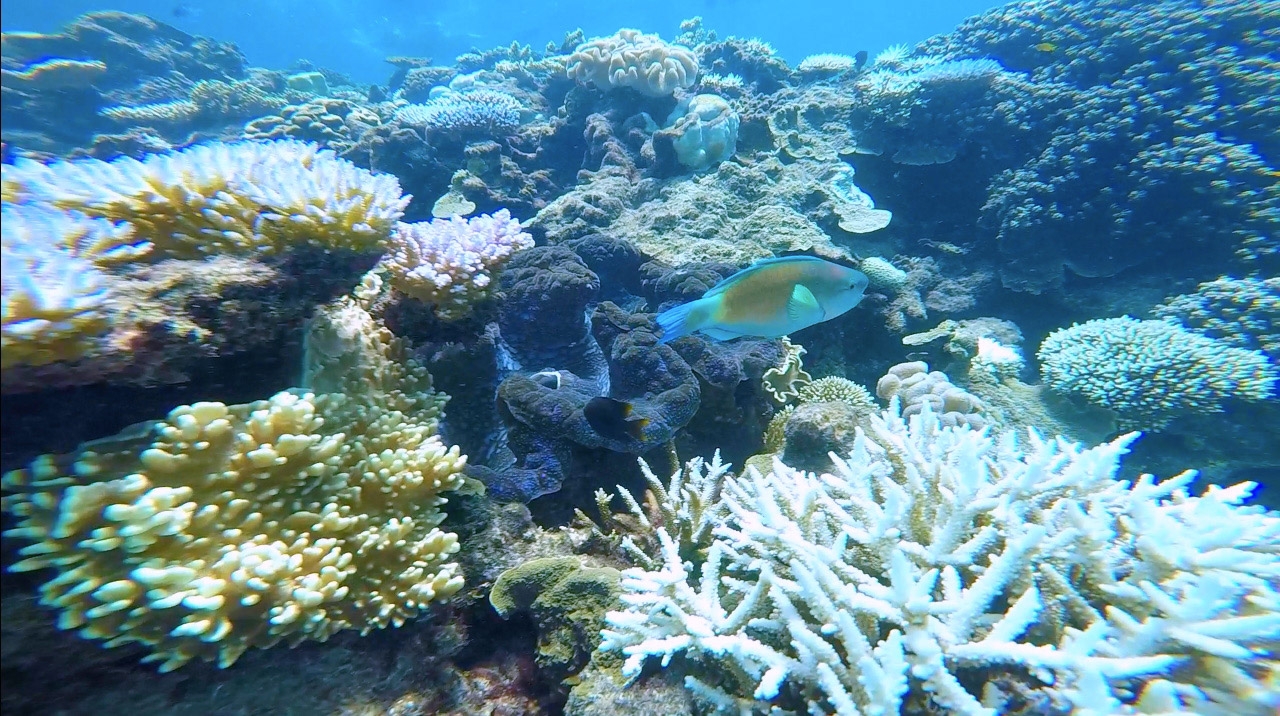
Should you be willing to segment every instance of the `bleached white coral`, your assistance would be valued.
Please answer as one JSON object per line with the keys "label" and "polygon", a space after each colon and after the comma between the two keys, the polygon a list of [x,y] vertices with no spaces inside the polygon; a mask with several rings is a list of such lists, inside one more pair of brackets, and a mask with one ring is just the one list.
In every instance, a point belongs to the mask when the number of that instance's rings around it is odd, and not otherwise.
{"label": "bleached white coral", "polygon": [[1007,346],[992,338],[983,336],[978,339],[976,353],[972,359],[970,365],[971,370],[977,370],[997,379],[1014,378],[1019,376],[1025,365],[1025,361],[1019,349],[1015,346]]}
{"label": "bleached white coral", "polygon": [[904,421],[893,408],[871,422],[834,474],[801,473],[778,462],[767,476],[752,469],[723,485],[722,500],[729,512],[700,565],[684,560],[677,539],[658,527],[658,567],[628,569],[623,576],[623,609],[609,613],[601,649],[624,653],[623,673],[635,678],[651,656],[668,665],[677,654],[689,663],[688,687],[723,712],[898,714],[910,692],[952,713],[994,715],[998,704],[982,701],[963,684],[1011,668],[1039,679],[1082,713],[1189,712],[1201,714],[1266,714],[1280,706],[1273,687],[1280,627],[1280,516],[1242,504],[1254,485],[1248,483],[1190,496],[1191,471],[1161,483],[1146,475],[1133,483],[1115,479],[1120,457],[1137,434],[1089,449],[1031,432],[1021,442],[1013,432],[994,438],[966,427],[945,428],[929,410]]}

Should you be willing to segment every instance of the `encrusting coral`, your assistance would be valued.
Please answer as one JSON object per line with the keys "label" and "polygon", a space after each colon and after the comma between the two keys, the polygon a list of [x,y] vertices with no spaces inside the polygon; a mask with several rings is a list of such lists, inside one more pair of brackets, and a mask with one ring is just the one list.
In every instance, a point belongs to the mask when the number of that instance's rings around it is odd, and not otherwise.
{"label": "encrusting coral", "polygon": [[[1136,433],[1090,449],[1029,431],[1026,437],[942,425],[928,408],[907,420],[899,415],[896,405],[872,419],[831,475],[797,472],[778,461],[766,475],[752,468],[735,478],[721,462],[689,464],[686,490],[659,492],[669,521],[653,524],[633,500],[628,503],[657,548],[622,573],[622,608],[608,613],[601,650],[625,655],[623,673],[635,680],[651,658],[668,667],[680,655],[688,689],[720,712],[894,714],[921,697],[949,713],[994,716],[1007,706],[998,677],[1011,674],[1085,714],[1145,713],[1270,714],[1280,705],[1273,685],[1280,628],[1280,596],[1276,583],[1280,517],[1242,504],[1256,484],[1244,483],[1190,496],[1191,471],[1165,481],[1115,479],[1120,460]],[[700,495],[697,511],[685,507],[691,495]],[[986,680],[981,696],[969,690]]]}
{"label": "encrusting coral", "polygon": [[431,390],[430,376],[352,300],[344,299],[320,312],[309,336],[308,390],[283,391],[267,400],[242,405],[202,402],[176,408],[163,420],[136,426],[115,437],[88,443],[70,457],[42,456],[30,468],[5,475],[3,506],[20,524],[6,534],[29,542],[14,570],[54,569],[55,575],[42,586],[42,603],[59,611],[59,626],[114,646],[140,642],[165,672],[198,658],[229,666],[248,648],[326,638],[343,629],[369,630],[399,624],[462,588],[458,565],[447,561],[458,549],[456,536],[439,529],[445,492],[460,487],[466,458],[443,444],[436,431],[445,398]]}

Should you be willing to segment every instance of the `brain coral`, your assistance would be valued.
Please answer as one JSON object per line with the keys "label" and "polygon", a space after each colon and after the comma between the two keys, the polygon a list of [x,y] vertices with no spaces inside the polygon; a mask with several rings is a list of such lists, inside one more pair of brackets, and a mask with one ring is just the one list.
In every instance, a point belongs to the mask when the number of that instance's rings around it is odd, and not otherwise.
{"label": "brain coral", "polygon": [[1143,321],[1128,317],[1094,320],[1055,331],[1045,339],[1037,353],[1045,382],[1052,390],[1080,395],[1090,402],[1115,411],[1121,428],[1158,430],[1181,414],[1222,412],[1224,402],[1231,398],[1258,401],[1271,397],[1277,377],[1276,369],[1261,352],[1237,348],[1166,321]]}
{"label": "brain coral", "polygon": [[[466,458],[443,444],[435,432],[443,400],[430,389],[430,377],[381,331],[350,336],[332,326],[355,306],[320,316],[322,346],[344,366],[344,392],[321,393],[289,391],[244,406],[205,402],[175,408],[165,419],[126,430],[121,435],[87,444],[72,456],[39,458],[30,468],[5,475],[3,508],[18,518],[19,526],[6,534],[30,541],[14,570],[53,568],[57,574],[42,586],[42,603],[60,611],[59,625],[114,646],[131,643],[146,645],[164,672],[197,658],[229,666],[248,648],[327,637],[342,629],[370,630],[400,623],[460,589],[463,579],[449,558],[457,549],[456,535],[440,531],[442,492],[459,487]],[[375,359],[375,365],[350,366],[353,359]]]}
{"label": "brain coral", "polygon": [[667,44],[656,35],[647,35],[633,29],[623,29],[611,37],[597,38],[578,46],[569,58],[566,68],[569,77],[582,82],[591,81],[599,87],[629,87],[645,95],[655,97],[670,96],[676,89],[689,88],[694,82],[699,69],[697,57],[691,50],[682,46]]}
{"label": "brain coral", "polygon": [[28,201],[133,225],[142,254],[150,258],[196,258],[218,254],[270,254],[305,243],[328,249],[381,250],[411,197],[403,196],[395,176],[371,173],[310,143],[284,140],[268,142],[211,143],[137,160],[125,156],[111,162],[89,159],[43,163],[23,158],[4,170],[4,200]]}

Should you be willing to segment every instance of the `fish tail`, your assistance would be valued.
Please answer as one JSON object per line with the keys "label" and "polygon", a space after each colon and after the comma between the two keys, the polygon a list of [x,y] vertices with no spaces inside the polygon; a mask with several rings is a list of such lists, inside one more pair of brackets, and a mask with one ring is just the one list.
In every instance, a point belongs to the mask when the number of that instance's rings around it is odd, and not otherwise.
{"label": "fish tail", "polygon": [[639,418],[626,421],[626,433],[638,441],[643,441],[645,437],[644,430],[651,421],[647,418]]}
{"label": "fish tail", "polygon": [[692,333],[700,328],[703,322],[703,311],[699,310],[703,300],[696,300],[670,309],[658,315],[656,320],[662,331],[660,343],[667,343],[676,339]]}

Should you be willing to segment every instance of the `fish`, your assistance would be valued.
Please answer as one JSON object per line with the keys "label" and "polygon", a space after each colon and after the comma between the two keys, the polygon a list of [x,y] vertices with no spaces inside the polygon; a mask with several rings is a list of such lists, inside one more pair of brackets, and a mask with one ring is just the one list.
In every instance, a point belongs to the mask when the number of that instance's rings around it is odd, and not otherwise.
{"label": "fish", "polygon": [[791,256],[760,261],[713,286],[701,298],[665,311],[656,318],[662,332],[660,343],[666,343],[698,331],[720,341],[748,336],[777,338],[844,314],[860,302],[868,284],[868,277],[860,271],[811,256]]}
{"label": "fish", "polygon": [[634,406],[628,402],[602,396],[593,398],[587,402],[583,409],[583,413],[590,427],[603,437],[614,440],[625,441],[632,439],[639,441],[644,437],[643,432],[650,420],[633,414]]}
{"label": "fish", "polygon": [[867,63],[868,57],[868,50],[860,50],[855,55],[855,71],[861,71]]}
{"label": "fish", "polygon": [[1050,53],[1058,51],[1058,46],[1051,42],[1042,42],[1034,45],[1032,48],[1040,52]]}

